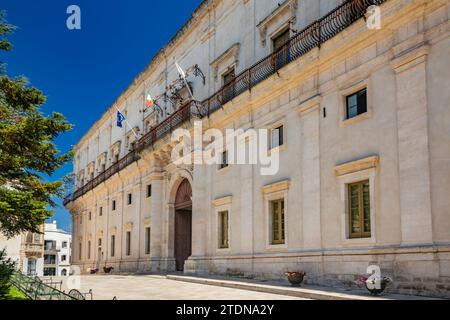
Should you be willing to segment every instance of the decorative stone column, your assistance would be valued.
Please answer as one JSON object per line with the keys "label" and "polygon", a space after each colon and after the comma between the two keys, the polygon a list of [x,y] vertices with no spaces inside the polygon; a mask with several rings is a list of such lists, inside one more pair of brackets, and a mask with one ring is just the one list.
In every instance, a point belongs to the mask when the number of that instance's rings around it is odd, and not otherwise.
{"label": "decorative stone column", "polygon": [[433,241],[432,226],[430,182],[430,171],[428,123],[427,88],[427,59],[429,47],[423,40],[423,36],[419,35],[393,48],[395,58],[390,62],[396,75],[398,148],[400,191],[402,245],[431,244]]}
{"label": "decorative stone column", "polygon": [[303,248],[317,250],[322,247],[321,234],[320,182],[320,144],[319,135],[320,105],[321,99],[320,95],[315,95],[300,104],[302,160],[302,187],[303,193],[301,197],[302,201]]}
{"label": "decorative stone column", "polygon": [[204,258],[207,254],[207,245],[209,245],[211,240],[207,236],[207,228],[210,224],[209,210],[211,207],[211,203],[208,185],[210,178],[208,175],[209,170],[207,165],[195,165],[193,169],[193,178],[192,193],[193,197],[192,208],[192,253],[190,258],[185,262],[185,274],[203,272],[205,268],[203,263]]}
{"label": "decorative stone column", "polygon": [[151,181],[152,187],[151,214],[151,221],[152,225],[151,238],[150,244],[151,248],[150,250],[151,254],[151,265],[150,267],[152,272],[156,272],[160,271],[160,262],[162,258],[162,247],[163,227],[162,223],[164,198],[163,197],[163,176],[160,174],[154,174]]}

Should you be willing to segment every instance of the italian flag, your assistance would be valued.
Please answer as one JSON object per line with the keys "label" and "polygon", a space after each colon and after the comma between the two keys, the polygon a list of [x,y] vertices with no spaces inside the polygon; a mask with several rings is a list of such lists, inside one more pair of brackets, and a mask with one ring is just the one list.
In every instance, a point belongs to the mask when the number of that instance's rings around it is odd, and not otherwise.
{"label": "italian flag", "polygon": [[152,108],[154,105],[154,101],[155,101],[151,95],[149,93],[146,98],[146,106],[150,108]]}

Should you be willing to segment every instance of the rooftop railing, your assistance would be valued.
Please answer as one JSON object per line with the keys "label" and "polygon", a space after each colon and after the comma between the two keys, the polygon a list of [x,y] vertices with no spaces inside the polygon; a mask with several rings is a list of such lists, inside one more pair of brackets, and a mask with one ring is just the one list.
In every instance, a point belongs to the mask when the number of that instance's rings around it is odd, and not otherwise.
{"label": "rooftop railing", "polygon": [[150,146],[191,118],[193,114],[203,117],[208,116],[236,97],[277,73],[280,69],[304,55],[314,48],[319,47],[325,42],[332,38],[365,15],[367,8],[373,5],[380,5],[387,0],[348,0],[321,18],[297,33],[278,50],[239,74],[231,81],[210,97],[201,102],[191,101],[154,128],[137,142],[135,149],[119,161],[78,190],[64,199],[64,205],[80,197],[132,163],[139,159],[139,152]]}

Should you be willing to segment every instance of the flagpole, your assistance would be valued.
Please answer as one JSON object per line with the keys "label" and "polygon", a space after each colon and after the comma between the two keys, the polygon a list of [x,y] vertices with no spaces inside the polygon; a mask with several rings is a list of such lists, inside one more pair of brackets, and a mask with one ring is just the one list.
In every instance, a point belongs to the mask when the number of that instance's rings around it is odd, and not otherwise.
{"label": "flagpole", "polygon": [[[186,75],[184,71],[178,63],[179,62],[175,61],[176,67],[179,73],[180,74],[184,81],[188,91],[191,97],[191,98],[194,102],[196,101],[191,90],[189,85],[186,79]],[[198,107],[197,103],[195,103],[196,108],[199,114],[200,114],[200,111]]]}
{"label": "flagpole", "polygon": [[[133,133],[135,135],[136,139],[140,139],[139,138],[135,131],[131,126],[126,118],[125,117],[124,121],[128,126]],[[117,106],[114,107],[116,108],[118,112],[122,114],[120,110],[119,110]]]}

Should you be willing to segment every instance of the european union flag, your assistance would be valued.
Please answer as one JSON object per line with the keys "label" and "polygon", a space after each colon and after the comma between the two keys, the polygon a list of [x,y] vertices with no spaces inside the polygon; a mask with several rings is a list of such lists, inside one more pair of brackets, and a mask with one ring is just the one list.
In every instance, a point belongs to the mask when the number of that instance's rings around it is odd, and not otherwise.
{"label": "european union flag", "polygon": [[117,113],[117,127],[122,128],[123,126],[122,127],[122,122],[126,120],[123,114],[119,111]]}

